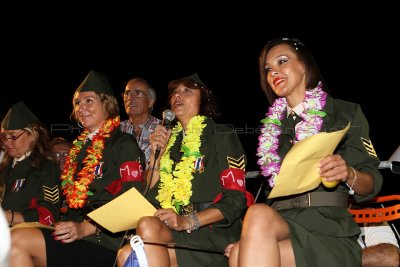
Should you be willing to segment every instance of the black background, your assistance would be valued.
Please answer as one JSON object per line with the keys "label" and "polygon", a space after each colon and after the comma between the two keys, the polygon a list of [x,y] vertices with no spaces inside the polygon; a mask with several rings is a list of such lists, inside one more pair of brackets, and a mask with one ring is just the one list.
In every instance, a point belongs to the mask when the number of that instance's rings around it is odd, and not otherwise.
{"label": "black background", "polygon": [[[59,135],[72,139],[78,133],[68,118],[72,109],[71,99],[76,88],[91,69],[107,73],[121,105],[121,118],[126,119],[120,95],[129,79],[138,76],[147,79],[158,91],[158,99],[154,113],[159,118],[166,101],[166,88],[168,81],[198,72],[203,81],[214,91],[219,101],[223,115],[218,122],[230,124],[236,128],[245,147],[249,162],[247,170],[257,170],[256,159],[257,135],[255,131],[268,108],[267,101],[259,86],[258,57],[263,45],[270,39],[277,36],[298,37],[313,52],[333,96],[361,104],[362,108],[370,123],[370,137],[381,160],[387,159],[399,145],[398,122],[399,90],[398,79],[399,46],[397,41],[398,25],[394,8],[381,2],[368,6],[349,7],[339,2],[331,5],[307,7],[303,2],[295,6],[286,2],[280,2],[278,6],[249,6],[219,3],[220,7],[196,3],[182,4],[179,10],[168,5],[171,3],[151,4],[147,7],[131,6],[93,6],[88,8],[80,6],[25,6],[13,10],[3,9],[1,22],[1,85],[0,112],[4,115],[13,103],[23,100],[39,118],[47,124],[53,136]],[[400,178],[384,170],[385,180],[383,193],[398,193],[395,181]]]}

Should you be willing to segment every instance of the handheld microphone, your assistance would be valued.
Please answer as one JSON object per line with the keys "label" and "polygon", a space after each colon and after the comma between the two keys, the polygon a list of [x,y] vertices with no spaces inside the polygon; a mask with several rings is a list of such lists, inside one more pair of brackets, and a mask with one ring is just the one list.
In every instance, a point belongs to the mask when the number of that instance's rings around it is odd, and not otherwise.
{"label": "handheld microphone", "polygon": [[164,110],[163,114],[163,118],[162,125],[166,127],[168,130],[170,127],[172,122],[175,118],[175,113],[172,111],[168,109],[167,109],[165,110]]}
{"label": "handheld microphone", "polygon": [[[165,111],[164,109],[163,115],[162,126],[165,126],[168,130],[170,127],[172,122],[175,118],[175,113],[172,111],[168,109],[166,109]],[[158,158],[160,153],[161,147],[159,146],[157,146],[155,154],[155,162]]]}
{"label": "handheld microphone", "polygon": [[[148,177],[148,182],[146,186],[145,190],[143,194],[146,198],[146,196],[149,190],[150,185],[152,181],[156,162],[160,154],[161,148],[160,146],[157,146],[155,153],[153,165],[150,169],[151,169],[151,172],[149,172]],[[173,120],[175,119],[175,113],[172,111],[168,109],[163,112],[163,118],[162,125],[169,129]]]}

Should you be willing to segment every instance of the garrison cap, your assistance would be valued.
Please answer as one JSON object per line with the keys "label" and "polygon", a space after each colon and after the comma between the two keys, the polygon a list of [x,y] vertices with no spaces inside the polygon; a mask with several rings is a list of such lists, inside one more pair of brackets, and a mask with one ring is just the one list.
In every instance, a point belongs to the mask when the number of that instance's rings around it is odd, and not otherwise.
{"label": "garrison cap", "polygon": [[[168,84],[168,87],[169,91],[170,91],[176,88],[179,84],[183,82],[185,83],[190,82],[188,83],[197,87],[205,88],[206,86],[202,81],[197,73],[195,73],[191,75],[186,77],[170,81]],[[187,84],[186,84],[187,86],[189,85]]]}
{"label": "garrison cap", "polygon": [[1,127],[5,130],[16,130],[23,129],[33,124],[41,122],[40,121],[25,104],[23,101],[19,101],[10,108],[8,112],[5,116],[1,123]]}
{"label": "garrison cap", "polygon": [[114,94],[107,76],[106,74],[98,72],[91,70],[83,81],[76,90],[76,92],[87,92],[92,91],[98,93],[103,93],[109,95],[114,96]]}
{"label": "garrison cap", "polygon": [[205,87],[205,85],[200,78],[198,74],[199,73],[195,73],[187,77],[183,78],[182,77],[182,81],[184,79],[189,79],[194,80],[197,84]]}

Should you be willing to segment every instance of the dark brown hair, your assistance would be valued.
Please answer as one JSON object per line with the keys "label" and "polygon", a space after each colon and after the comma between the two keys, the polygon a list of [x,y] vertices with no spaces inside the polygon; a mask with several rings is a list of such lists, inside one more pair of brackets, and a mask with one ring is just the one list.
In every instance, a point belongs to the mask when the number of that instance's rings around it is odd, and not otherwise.
{"label": "dark brown hair", "polygon": [[168,106],[170,106],[170,101],[172,97],[172,93],[174,89],[176,89],[179,85],[183,85],[188,88],[200,90],[200,108],[199,115],[207,116],[212,118],[216,118],[220,116],[220,111],[216,99],[214,95],[210,89],[204,85],[192,79],[186,78],[175,80],[168,83]]}
{"label": "dark brown hair", "polygon": [[315,60],[311,53],[300,40],[296,39],[282,38],[278,38],[270,41],[264,46],[261,52],[259,59],[259,66],[260,80],[262,89],[266,95],[270,104],[272,104],[278,96],[274,92],[270,86],[267,81],[267,73],[265,69],[265,64],[266,56],[270,50],[274,47],[278,45],[284,44],[288,45],[291,49],[297,56],[298,60],[303,64],[305,69],[306,83],[306,89],[312,89],[317,87],[318,83],[322,78],[319,69]]}

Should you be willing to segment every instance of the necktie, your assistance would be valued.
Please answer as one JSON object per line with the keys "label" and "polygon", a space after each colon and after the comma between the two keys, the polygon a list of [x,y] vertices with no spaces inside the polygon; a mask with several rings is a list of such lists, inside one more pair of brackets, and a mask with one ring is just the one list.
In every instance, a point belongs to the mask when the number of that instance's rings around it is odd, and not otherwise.
{"label": "necktie", "polygon": [[292,138],[290,141],[293,145],[296,139],[295,136],[295,127],[298,123],[302,121],[302,119],[292,110],[289,115],[288,119],[289,123],[289,127],[291,128]]}

